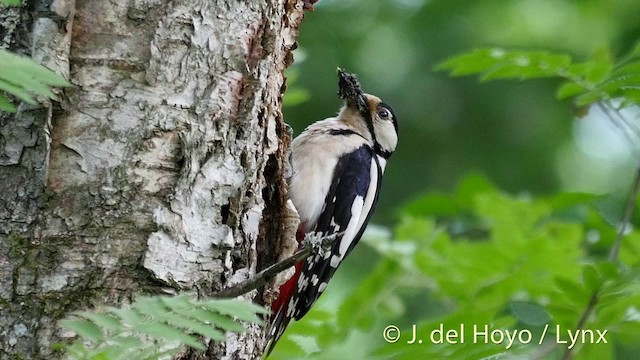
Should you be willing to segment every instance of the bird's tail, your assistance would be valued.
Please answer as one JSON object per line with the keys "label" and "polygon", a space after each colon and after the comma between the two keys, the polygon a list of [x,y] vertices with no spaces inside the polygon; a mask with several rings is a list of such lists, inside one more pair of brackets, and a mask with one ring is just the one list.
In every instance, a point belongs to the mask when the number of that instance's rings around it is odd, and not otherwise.
{"label": "bird's tail", "polygon": [[266,352],[265,358],[269,356],[278,341],[291,320],[291,317],[286,316],[286,307],[283,305],[273,317],[268,331],[268,339],[265,347],[266,349],[265,354]]}

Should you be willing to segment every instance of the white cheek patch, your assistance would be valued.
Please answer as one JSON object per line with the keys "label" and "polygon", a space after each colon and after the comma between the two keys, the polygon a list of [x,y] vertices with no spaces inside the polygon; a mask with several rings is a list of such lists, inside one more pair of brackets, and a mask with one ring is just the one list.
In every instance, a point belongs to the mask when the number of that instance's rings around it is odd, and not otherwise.
{"label": "white cheek patch", "polygon": [[398,140],[396,131],[392,121],[379,120],[374,122],[374,129],[377,143],[379,143],[383,150],[390,152],[394,152],[397,145]]}

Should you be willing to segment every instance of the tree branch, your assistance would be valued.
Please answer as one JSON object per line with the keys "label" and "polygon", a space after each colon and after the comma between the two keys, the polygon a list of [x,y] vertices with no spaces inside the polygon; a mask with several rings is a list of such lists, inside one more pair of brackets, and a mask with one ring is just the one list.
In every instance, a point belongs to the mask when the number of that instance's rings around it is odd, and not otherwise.
{"label": "tree branch", "polygon": [[312,234],[307,234],[303,242],[303,246],[295,253],[291,256],[266,268],[258,273],[253,277],[237,285],[220,291],[212,295],[212,297],[219,298],[233,298],[247,293],[253,290],[264,286],[268,281],[279,273],[293,266],[298,262],[329,248],[338,237],[345,233],[341,232],[322,237]]}

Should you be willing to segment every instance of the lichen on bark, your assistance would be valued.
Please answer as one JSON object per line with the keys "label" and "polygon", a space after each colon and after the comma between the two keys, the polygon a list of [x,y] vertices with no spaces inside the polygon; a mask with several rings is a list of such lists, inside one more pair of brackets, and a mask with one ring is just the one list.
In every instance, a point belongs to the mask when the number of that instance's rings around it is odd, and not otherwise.
{"label": "lichen on bark", "polygon": [[[288,139],[280,109],[285,69],[290,63],[298,27],[303,15],[302,1],[279,0],[245,1],[134,0],[129,2],[57,0],[25,4],[18,18],[33,16],[32,41],[24,51],[64,76],[73,84],[57,101],[34,107],[21,106],[16,116],[3,115],[0,121],[0,318],[0,357],[53,358],[51,344],[74,335],[60,330],[55,323],[74,309],[126,302],[142,292],[172,292],[195,289],[203,297],[244,280],[276,258],[273,243],[279,242],[286,190],[283,178],[285,149]],[[229,335],[225,344],[212,344],[205,353],[188,355],[192,358],[257,358],[261,351],[261,328],[253,327],[244,336]],[[261,303],[258,290],[244,296]]]}

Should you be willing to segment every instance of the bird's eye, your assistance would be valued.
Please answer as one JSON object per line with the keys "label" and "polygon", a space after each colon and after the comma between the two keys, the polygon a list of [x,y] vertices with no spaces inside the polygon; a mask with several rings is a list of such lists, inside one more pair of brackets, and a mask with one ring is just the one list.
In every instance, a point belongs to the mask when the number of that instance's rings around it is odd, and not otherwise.
{"label": "bird's eye", "polygon": [[378,109],[377,113],[380,118],[384,118],[385,119],[389,117],[390,115],[389,111],[387,109],[383,108],[379,109]]}

